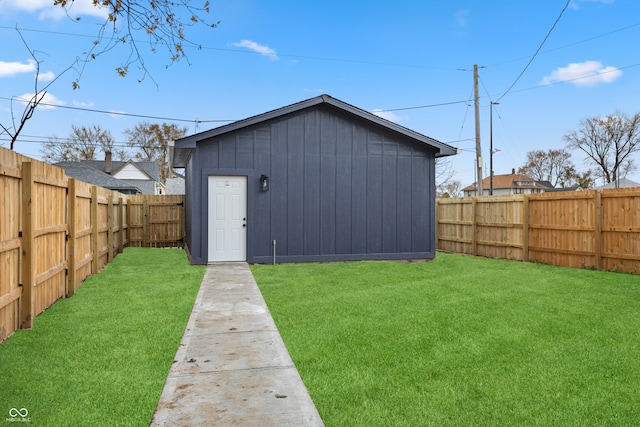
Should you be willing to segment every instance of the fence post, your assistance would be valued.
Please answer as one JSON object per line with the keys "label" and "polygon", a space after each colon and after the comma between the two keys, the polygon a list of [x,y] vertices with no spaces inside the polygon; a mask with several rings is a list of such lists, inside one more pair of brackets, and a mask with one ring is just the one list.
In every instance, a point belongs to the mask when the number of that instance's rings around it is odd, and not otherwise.
{"label": "fence post", "polygon": [[597,270],[602,270],[603,266],[602,248],[603,244],[602,232],[603,226],[603,221],[602,190],[596,190],[594,204],[595,214],[594,216],[596,221],[594,231],[594,245],[595,265]]}
{"label": "fence post", "polygon": [[439,241],[440,243],[439,235],[440,237],[439,226],[439,215],[438,213],[439,209],[439,205],[440,203],[438,198],[436,196],[435,205],[435,228],[436,226],[435,235],[435,250],[437,251],[439,247]]}
{"label": "fence post", "polygon": [[118,216],[118,226],[120,234],[118,253],[123,253],[125,235],[124,228],[124,200],[121,196],[119,199]]}
{"label": "fence post", "polygon": [[530,219],[529,200],[529,196],[524,194],[523,203],[523,215],[522,219],[523,231],[523,261],[528,263],[529,259],[529,223]]}
{"label": "fence post", "polygon": [[113,262],[114,256],[114,233],[113,229],[114,225],[113,204],[113,195],[110,194],[108,197],[107,218],[107,244],[108,248],[107,259],[107,263]]}
{"label": "fence post", "polygon": [[477,256],[477,216],[476,218],[477,212],[477,197],[473,197],[472,200],[472,255]]}
{"label": "fence post", "polygon": [[127,246],[131,246],[131,201],[130,196],[127,196],[126,220],[127,226],[127,230],[126,234],[127,238]]}
{"label": "fence post", "polygon": [[35,221],[33,214],[33,192],[34,188],[32,166],[31,161],[23,161],[22,166],[22,237],[21,263],[22,291],[20,314],[21,329],[31,329],[33,322],[33,311],[35,292],[34,285],[33,262],[34,231]]}
{"label": "fence post", "polygon": [[92,232],[91,236],[92,266],[92,274],[98,273],[99,265],[99,261],[98,240],[99,236],[98,219],[98,191],[97,186],[92,186],[91,191],[91,224]]}
{"label": "fence post", "polygon": [[148,239],[147,240],[148,224],[148,206],[146,198],[143,202],[143,230],[142,243],[142,247],[147,247]]}
{"label": "fence post", "polygon": [[70,177],[68,182],[67,203],[67,209],[68,215],[67,219],[68,231],[67,254],[68,270],[66,296],[69,297],[75,293],[76,285],[76,238],[77,234],[76,225],[76,218],[77,214],[76,207],[76,180]]}

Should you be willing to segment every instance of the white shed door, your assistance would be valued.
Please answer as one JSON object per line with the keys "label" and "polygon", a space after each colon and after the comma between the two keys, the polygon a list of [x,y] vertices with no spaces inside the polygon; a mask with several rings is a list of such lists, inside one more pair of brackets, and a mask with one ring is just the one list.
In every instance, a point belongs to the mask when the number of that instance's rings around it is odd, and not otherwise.
{"label": "white shed door", "polygon": [[210,176],[208,191],[209,196],[208,207],[208,262],[246,261],[246,243],[247,229],[246,225],[247,187],[247,178],[243,176]]}

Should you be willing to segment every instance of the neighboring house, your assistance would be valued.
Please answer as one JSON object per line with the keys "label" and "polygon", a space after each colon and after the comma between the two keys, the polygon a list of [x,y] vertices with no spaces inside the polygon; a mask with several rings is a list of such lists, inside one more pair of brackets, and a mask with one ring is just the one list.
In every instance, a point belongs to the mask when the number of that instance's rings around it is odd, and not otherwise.
{"label": "neighboring house", "polygon": [[172,158],[173,167],[186,169],[186,244],[192,264],[224,261],[245,261],[258,263],[331,261],[375,259],[432,259],[435,255],[435,157],[457,154],[455,148],[326,95],[322,95],[308,100],[177,140]]}
{"label": "neighboring house", "polygon": [[106,173],[116,178],[135,186],[141,190],[142,194],[165,194],[166,189],[160,178],[160,168],[158,162],[147,162],[121,161],[111,161],[109,152],[104,161],[92,160],[81,160],[81,162]]}
{"label": "neighboring house", "polygon": [[545,190],[545,193],[558,192],[563,192],[580,191],[583,189],[577,184],[575,184],[569,187],[558,187],[560,188],[555,187],[549,188]]}
{"label": "neighboring house", "polygon": [[112,176],[85,163],[76,161],[64,161],[53,164],[56,166],[63,168],[67,176],[71,177],[90,184],[95,185],[126,194],[137,194],[142,193],[140,189],[131,183],[117,179]]}
{"label": "neighboring house", "polygon": [[624,188],[640,187],[640,183],[635,182],[631,180],[624,178],[618,180],[597,188],[598,189]]}
{"label": "neighboring house", "polygon": [[185,195],[185,178],[180,175],[176,175],[173,177],[167,178],[165,182],[166,188],[166,194],[171,195]]}
{"label": "neighboring house", "polygon": [[[493,175],[493,195],[503,195],[526,194],[542,193],[553,187],[550,183],[537,181],[523,174],[517,174],[513,168],[512,173],[503,175]],[[464,197],[476,196],[478,191],[475,183],[463,189]],[[491,182],[490,177],[482,179],[483,195],[490,195]]]}

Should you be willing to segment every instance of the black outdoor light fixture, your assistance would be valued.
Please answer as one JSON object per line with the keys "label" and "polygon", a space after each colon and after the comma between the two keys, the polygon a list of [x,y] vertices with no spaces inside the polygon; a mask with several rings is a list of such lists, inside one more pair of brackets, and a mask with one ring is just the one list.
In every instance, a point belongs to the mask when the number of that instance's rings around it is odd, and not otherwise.
{"label": "black outdoor light fixture", "polygon": [[268,176],[263,174],[260,178],[260,187],[261,191],[265,192],[269,190],[269,178]]}

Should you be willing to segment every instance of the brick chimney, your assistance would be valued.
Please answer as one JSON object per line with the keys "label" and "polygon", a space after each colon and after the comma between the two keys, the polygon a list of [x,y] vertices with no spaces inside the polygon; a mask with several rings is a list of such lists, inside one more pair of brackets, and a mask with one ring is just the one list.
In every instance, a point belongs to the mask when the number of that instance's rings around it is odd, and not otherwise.
{"label": "brick chimney", "polygon": [[104,171],[105,173],[110,175],[112,171],[112,155],[111,151],[106,151],[105,154],[105,158]]}

